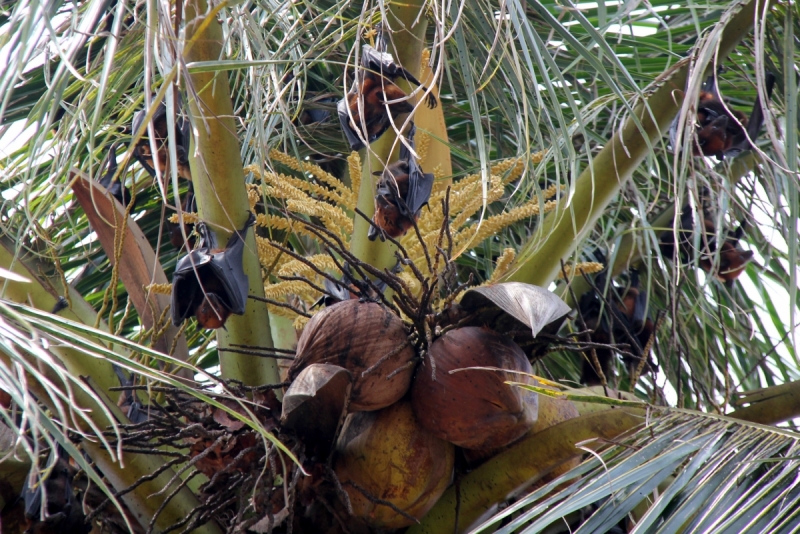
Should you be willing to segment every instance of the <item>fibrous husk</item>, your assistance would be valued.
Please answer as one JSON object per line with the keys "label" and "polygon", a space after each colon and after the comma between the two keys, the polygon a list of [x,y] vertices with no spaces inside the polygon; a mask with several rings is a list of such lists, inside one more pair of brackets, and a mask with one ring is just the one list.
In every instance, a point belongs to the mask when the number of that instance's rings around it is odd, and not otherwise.
{"label": "fibrous husk", "polygon": [[530,358],[540,357],[549,343],[548,340],[537,339],[540,333],[555,334],[559,329],[570,309],[557,295],[541,287],[517,282],[506,282],[473,288],[465,292],[459,305],[454,306],[450,312],[451,320],[467,319],[463,326],[485,326],[503,334],[510,335]]}
{"label": "fibrous husk", "polygon": [[486,328],[466,327],[449,331],[434,342],[416,374],[411,395],[414,412],[422,426],[441,438],[466,449],[491,449],[505,446],[525,434],[536,421],[538,404],[536,393],[506,384],[506,381],[533,383],[533,379],[527,375],[482,369],[459,370],[474,367],[488,367],[526,373],[532,373],[530,364],[522,350],[509,338]]}
{"label": "fibrous husk", "polygon": [[282,405],[281,423],[283,427],[294,429],[306,445],[323,452],[330,450],[336,430],[349,395],[352,381],[350,373],[342,367],[328,364],[312,364],[301,371],[285,393]]}
{"label": "fibrous husk", "polygon": [[[413,518],[421,518],[438,500],[449,484],[452,476],[454,463],[454,446],[424,430],[415,419],[409,402],[404,400],[380,411],[356,413],[348,416],[336,447],[335,471],[349,497],[354,514],[374,527],[387,528],[400,528],[413,524]],[[387,501],[411,517],[404,516],[378,500]]]}
{"label": "fibrous husk", "polygon": [[377,410],[390,405],[399,400],[408,390],[413,372],[412,360],[416,354],[409,343],[402,320],[387,308],[377,303],[348,300],[333,305],[316,314],[306,326],[298,342],[295,361],[289,370],[289,379],[293,381],[306,366],[316,363],[334,364],[348,370],[353,378],[349,408],[350,412]]}

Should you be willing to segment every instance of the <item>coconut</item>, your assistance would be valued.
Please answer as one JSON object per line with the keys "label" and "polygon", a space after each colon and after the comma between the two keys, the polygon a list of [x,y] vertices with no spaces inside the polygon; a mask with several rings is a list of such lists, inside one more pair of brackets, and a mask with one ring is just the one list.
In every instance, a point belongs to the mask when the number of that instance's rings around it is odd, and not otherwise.
{"label": "coconut", "polygon": [[[415,521],[411,518],[421,519],[439,499],[451,481],[454,463],[454,447],[423,429],[415,419],[409,402],[404,400],[380,411],[356,413],[348,416],[336,446],[335,471],[349,497],[354,514],[374,527],[391,529],[409,526]],[[403,515],[379,501],[386,501],[407,514]]]}
{"label": "coconut", "polygon": [[387,308],[375,302],[361,302],[357,300],[347,300],[328,307],[316,314],[306,326],[298,342],[295,361],[289,369],[288,378],[293,381],[305,367],[315,363],[325,363],[339,366],[349,371],[353,378],[349,408],[350,412],[378,410],[395,403],[408,391],[413,373],[413,360],[415,353],[409,342],[402,320]]}
{"label": "coconut", "polygon": [[504,383],[510,381],[534,384],[534,379],[526,375],[495,370],[462,369],[473,367],[489,367],[511,371],[532,372],[530,364],[522,350],[510,338],[488,329],[477,327],[465,327],[448,332],[434,342],[416,374],[411,395],[413,410],[421,425],[439,437],[466,449],[494,449],[505,446],[524,435],[536,421],[538,409],[537,395],[533,392]]}

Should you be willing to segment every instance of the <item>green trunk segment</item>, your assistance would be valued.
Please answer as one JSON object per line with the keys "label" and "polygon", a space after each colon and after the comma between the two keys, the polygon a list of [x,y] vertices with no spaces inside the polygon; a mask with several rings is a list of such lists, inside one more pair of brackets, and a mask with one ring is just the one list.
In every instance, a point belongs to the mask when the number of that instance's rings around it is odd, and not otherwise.
{"label": "green trunk segment", "polygon": [[[646,101],[634,109],[648,139],[630,117],[619,132],[615,132],[608,143],[578,178],[572,203],[563,210],[554,211],[544,218],[541,227],[522,249],[515,264],[505,279],[533,284],[545,287],[554,280],[560,271],[560,261],[568,257],[593,227],[620,189],[647,155],[652,145],[660,140],[679,110],[690,64],[686,61]],[[752,26],[756,7],[761,8],[755,0],[751,0],[727,22],[718,46],[718,62],[722,62],[749,31]]]}
{"label": "green trunk segment", "polygon": [[[196,92],[196,98],[190,98],[188,104],[192,119],[195,147],[190,158],[190,163],[199,215],[219,236],[220,242],[225,243],[235,229],[241,229],[248,217],[249,204],[243,174],[243,168],[228,80],[225,72],[207,72],[191,74],[191,85]],[[185,58],[187,63],[218,60],[222,55],[222,29],[214,14],[207,15],[208,6],[205,0],[194,0],[186,4],[186,34],[187,42]],[[226,329],[219,329],[217,338],[220,348],[238,344],[269,348],[273,346],[266,306],[261,302],[249,299],[244,316],[231,316],[226,323]],[[248,385],[260,385],[280,382],[275,359],[225,352],[220,353],[222,378],[239,380]],[[250,281],[250,295],[264,297],[260,265],[257,256],[253,229],[247,232],[244,260],[244,270]]]}
{"label": "green trunk segment", "polygon": [[766,388],[752,392],[748,392],[740,395],[739,403],[750,403],[750,405],[727,414],[728,417],[765,425],[775,425],[800,416],[800,380],[790,383]]}
{"label": "green trunk segment", "polygon": [[[644,422],[644,412],[640,410],[613,409],[590,414],[558,424],[525,438],[468,474],[460,481],[459,532],[463,532],[494,505],[506,499],[516,491],[523,490],[566,461],[584,456],[585,450],[576,448],[574,444],[593,438],[612,439]],[[409,528],[406,534],[437,534],[447,532],[454,532],[456,503],[455,487],[451,486],[418,525]]]}
{"label": "green trunk segment", "polygon": [[[397,62],[415,76],[419,76],[421,56],[424,48],[427,20],[425,16],[420,16],[420,10],[426,3],[419,0],[412,0],[406,3],[391,3],[387,11],[385,25],[393,30],[388,50]],[[390,154],[398,154],[399,144],[395,146],[396,136],[392,127],[366,149],[361,151],[362,159],[362,176],[357,205],[364,214],[371,217],[374,212],[375,186],[378,178],[371,173],[383,171],[384,163],[391,161]],[[381,269],[392,268],[396,262],[394,245],[379,240],[369,241],[366,236],[371,225],[357,214],[354,220],[354,232],[351,241],[351,251],[358,259]],[[407,92],[414,88],[399,78],[397,84]],[[396,126],[401,128],[402,122],[397,122]]]}

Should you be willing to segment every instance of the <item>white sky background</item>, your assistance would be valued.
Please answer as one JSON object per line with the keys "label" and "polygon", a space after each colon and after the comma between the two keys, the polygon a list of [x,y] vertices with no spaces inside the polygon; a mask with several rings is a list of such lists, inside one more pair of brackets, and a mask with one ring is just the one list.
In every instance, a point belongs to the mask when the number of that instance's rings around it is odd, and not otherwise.
{"label": "white sky background", "polygon": [[[641,19],[629,25],[609,25],[606,29],[606,33],[645,36],[658,32],[658,20],[652,16],[652,12],[643,9],[630,12],[631,19]],[[33,128],[25,129],[23,122],[17,122],[0,129],[0,158],[4,158],[25,145],[33,133]],[[747,276],[743,275],[738,279],[742,288],[753,301],[762,303],[761,308],[756,310],[770,337],[771,344],[777,343],[781,338],[761,300],[759,290]],[[787,330],[791,329],[790,320],[790,302],[788,293],[765,276],[760,276],[761,283],[768,289],[768,294],[773,295],[773,303],[777,310],[781,320]],[[783,252],[787,250],[785,242],[776,242],[779,237],[772,229],[777,216],[762,209],[753,208],[752,215],[756,223],[776,246],[783,246]],[[669,402],[674,406],[677,402],[677,395],[662,374],[657,380],[665,389]],[[797,365],[792,359],[785,346],[781,345],[777,348],[777,352],[790,368],[796,369]],[[13,50],[7,45],[0,49],[0,65],[8,65]],[[33,68],[43,63],[45,56],[42,52],[28,64],[28,68]],[[0,190],[0,194],[7,200],[13,199],[17,192],[13,190]],[[596,2],[579,3],[579,9],[590,9],[598,7]],[[771,206],[762,190],[757,205]],[[32,33],[38,37],[40,48],[44,43],[43,30]],[[755,259],[760,265],[764,265],[764,259],[758,251],[754,249]],[[797,348],[797,328],[792,334]],[[610,11],[615,6],[607,4]],[[785,265],[787,271],[793,267]],[[62,13],[56,19],[66,16]],[[742,243],[747,249],[747,242]]]}

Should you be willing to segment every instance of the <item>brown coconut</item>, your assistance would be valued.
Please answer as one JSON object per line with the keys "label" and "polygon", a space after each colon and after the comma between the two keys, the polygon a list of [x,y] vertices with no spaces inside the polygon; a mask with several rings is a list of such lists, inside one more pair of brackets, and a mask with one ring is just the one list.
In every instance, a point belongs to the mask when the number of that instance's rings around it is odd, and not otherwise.
{"label": "brown coconut", "polygon": [[488,367],[532,373],[531,365],[523,352],[510,338],[485,328],[466,327],[450,331],[435,341],[416,373],[411,396],[413,409],[421,425],[439,437],[466,449],[494,449],[505,446],[524,435],[536,421],[538,404],[536,393],[504,383],[511,381],[533,384],[534,380],[529,376],[508,372],[485,370],[464,370],[453,373],[449,371],[474,367]]}
{"label": "brown coconut", "polygon": [[409,342],[402,320],[387,308],[377,303],[348,300],[329,306],[315,315],[305,327],[297,345],[296,358],[289,370],[289,379],[293,381],[306,366],[316,363],[322,363],[336,365],[349,371],[353,378],[349,412],[378,410],[395,403],[408,391],[413,373],[412,360],[415,354]]}
{"label": "brown coconut", "polygon": [[[414,522],[410,517],[420,519],[439,499],[451,481],[454,463],[454,447],[423,429],[416,421],[409,402],[404,400],[380,411],[355,413],[348,416],[336,446],[335,471],[349,497],[354,514],[374,527],[391,529],[409,526]],[[376,498],[389,502],[410,516],[406,517],[384,504],[378,504]],[[372,500],[360,490],[356,486],[367,492]]]}

